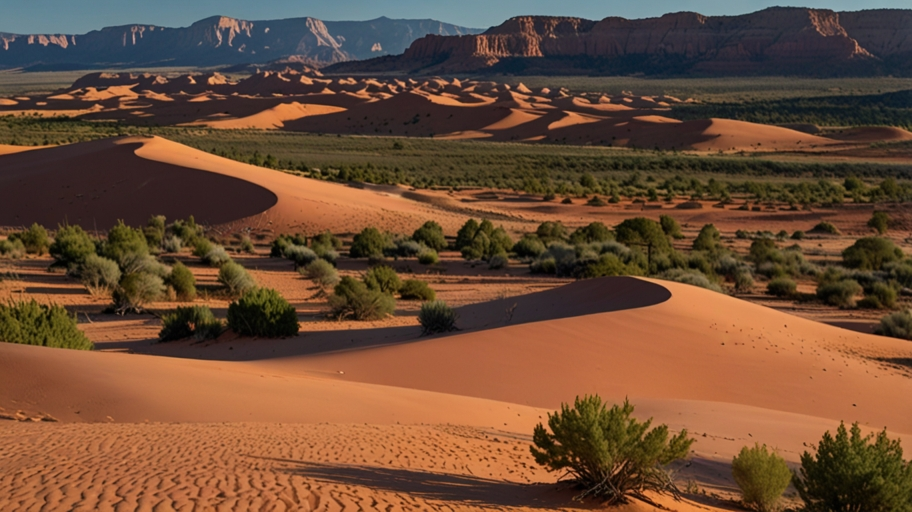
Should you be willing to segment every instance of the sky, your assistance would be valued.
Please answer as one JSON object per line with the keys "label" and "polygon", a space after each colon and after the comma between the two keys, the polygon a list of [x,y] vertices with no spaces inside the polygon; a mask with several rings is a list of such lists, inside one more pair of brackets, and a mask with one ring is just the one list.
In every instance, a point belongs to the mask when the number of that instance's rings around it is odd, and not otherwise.
{"label": "sky", "polygon": [[[183,27],[209,16],[222,15],[251,20],[263,20],[310,16],[328,21],[343,20],[365,20],[385,16],[392,18],[429,18],[475,28],[487,28],[517,15],[558,15],[600,19],[610,16],[633,18],[659,16],[667,12],[694,11],[708,15],[731,15],[751,12],[782,3],[768,0],[556,0],[269,0],[0,0],[0,32],[29,33],[79,34],[108,26],[131,24],[146,24],[173,27]],[[910,8],[909,0],[871,0],[861,3],[856,0],[802,0],[787,5],[845,10],[884,8]]]}

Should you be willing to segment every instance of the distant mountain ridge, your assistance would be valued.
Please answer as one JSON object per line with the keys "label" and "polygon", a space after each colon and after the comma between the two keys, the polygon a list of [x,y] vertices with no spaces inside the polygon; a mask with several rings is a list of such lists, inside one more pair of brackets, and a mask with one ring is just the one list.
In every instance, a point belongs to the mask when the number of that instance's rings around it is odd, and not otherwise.
{"label": "distant mountain ridge", "polygon": [[148,25],[129,25],[105,28],[82,35],[48,34],[21,35],[0,33],[0,69],[37,67],[43,69],[77,69],[134,66],[193,66],[202,67],[259,63],[296,56],[315,67],[353,60],[403,53],[415,40],[430,34],[442,36],[478,34],[483,30],[462,27],[433,20],[395,20],[383,17],[374,20],[358,22],[352,21],[326,22],[312,17],[262,21],[250,21],[215,15],[184,28],[171,28]]}
{"label": "distant mountain ridge", "polygon": [[414,42],[401,57],[385,57],[333,66],[327,71],[352,73],[387,71],[433,74],[486,73],[541,74],[608,74],[711,75],[791,74],[826,76],[899,74],[912,77],[912,10],[890,9],[848,12],[819,9],[775,7],[739,16],[706,16],[691,12],[680,12],[653,18],[630,20],[613,16],[597,21],[566,17],[526,16],[513,18],[481,34],[457,36],[428,35]]}

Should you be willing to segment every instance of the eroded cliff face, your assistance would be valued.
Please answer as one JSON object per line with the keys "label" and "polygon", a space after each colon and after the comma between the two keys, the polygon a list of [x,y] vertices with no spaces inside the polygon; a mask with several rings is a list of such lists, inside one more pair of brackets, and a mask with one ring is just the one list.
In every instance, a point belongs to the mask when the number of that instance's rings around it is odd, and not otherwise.
{"label": "eroded cliff face", "polygon": [[313,66],[323,66],[349,60],[403,52],[417,38],[430,34],[472,34],[480,31],[429,20],[392,20],[385,18],[363,22],[326,22],[313,18],[304,18],[264,21],[249,21],[221,16],[216,16],[199,21],[186,28],[169,28],[146,25],[132,25],[106,28],[83,35],[24,35],[0,34],[0,68],[31,66],[98,67],[115,65],[169,65],[208,66],[267,62],[297,55]]}
{"label": "eroded cliff face", "polygon": [[727,73],[822,71],[828,69],[839,75],[840,66],[849,74],[876,72],[887,57],[912,51],[912,10],[887,10],[840,13],[828,10],[797,8],[772,8],[746,15],[709,17],[690,12],[673,13],[657,18],[634,20],[612,17],[596,22],[575,18],[531,17],[514,18],[480,35],[457,37],[428,36],[413,43],[400,60],[400,67],[424,67],[429,71],[450,72],[473,72],[498,66],[503,70],[511,65],[548,67],[535,59],[555,64],[556,68],[574,58],[574,63],[610,66],[612,59],[621,59],[630,67],[639,57],[645,64],[661,68],[661,62],[671,62],[691,72]]}

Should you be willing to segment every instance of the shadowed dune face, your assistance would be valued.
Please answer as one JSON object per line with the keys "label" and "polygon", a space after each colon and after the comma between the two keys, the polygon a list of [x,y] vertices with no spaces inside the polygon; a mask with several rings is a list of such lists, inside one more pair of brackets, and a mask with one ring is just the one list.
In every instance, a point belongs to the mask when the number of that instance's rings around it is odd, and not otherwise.
{"label": "shadowed dune face", "polygon": [[262,213],[276,204],[277,196],[271,191],[250,182],[224,175],[140,158],[134,152],[143,145],[139,143],[112,144],[108,140],[0,156],[0,225],[21,226],[37,222],[46,226],[55,226],[62,223],[78,224],[88,229],[107,229],[119,220],[131,225],[143,225],[151,215],[165,215],[169,218],[184,218],[193,214],[197,221],[208,224],[221,224]]}

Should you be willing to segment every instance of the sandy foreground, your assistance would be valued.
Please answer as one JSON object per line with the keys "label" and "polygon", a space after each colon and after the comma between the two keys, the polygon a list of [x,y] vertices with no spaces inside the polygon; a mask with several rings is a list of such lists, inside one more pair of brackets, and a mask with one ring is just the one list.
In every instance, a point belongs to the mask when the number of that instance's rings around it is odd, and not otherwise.
{"label": "sandy foreground", "polygon": [[[727,505],[716,498],[733,497],[729,463],[741,447],[758,441],[776,447],[789,462],[841,421],[859,422],[871,432],[887,427],[892,434],[912,443],[912,408],[905,399],[912,390],[909,374],[877,360],[912,356],[907,343],[830,327],[687,285],[631,278],[608,278],[574,283],[549,291],[461,308],[461,333],[424,339],[410,326],[338,332],[308,332],[290,340],[233,340],[197,346],[188,342],[150,346],[147,355],[99,352],[77,352],[10,345],[0,346],[0,412],[40,421],[1,423],[0,482],[0,505],[17,509],[207,510],[215,508],[249,510],[309,510],[547,509],[571,506],[573,490],[555,486],[556,477],[535,466],[528,451],[532,427],[576,394],[599,393],[609,401],[634,400],[639,418],[652,417],[676,430],[687,428],[697,440],[688,465],[677,474],[692,503],[667,502],[674,510],[717,510]],[[504,318],[505,301],[511,301],[512,317]],[[639,503],[628,510],[652,510]]]}

